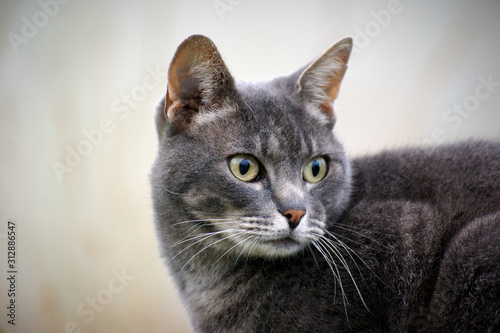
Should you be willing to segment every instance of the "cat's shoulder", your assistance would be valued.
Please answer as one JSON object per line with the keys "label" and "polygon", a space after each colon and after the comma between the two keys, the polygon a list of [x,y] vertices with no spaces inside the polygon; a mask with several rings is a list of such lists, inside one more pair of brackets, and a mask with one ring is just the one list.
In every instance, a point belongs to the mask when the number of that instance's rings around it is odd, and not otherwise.
{"label": "cat's shoulder", "polygon": [[355,177],[355,182],[359,184],[363,183],[368,184],[372,183],[381,185],[385,183],[389,185],[395,182],[419,182],[420,186],[430,183],[448,182],[460,179],[459,183],[494,181],[500,182],[500,140],[471,140],[456,143],[431,147],[417,147],[388,150],[375,154],[360,157],[352,159],[352,167]]}
{"label": "cat's shoulder", "polygon": [[500,210],[500,141],[482,141],[476,140],[425,148],[410,148],[390,150],[352,160],[353,178],[353,203],[363,199],[386,200],[393,199],[432,203],[442,205],[447,204],[456,207],[455,212],[459,207],[487,207],[488,212]]}

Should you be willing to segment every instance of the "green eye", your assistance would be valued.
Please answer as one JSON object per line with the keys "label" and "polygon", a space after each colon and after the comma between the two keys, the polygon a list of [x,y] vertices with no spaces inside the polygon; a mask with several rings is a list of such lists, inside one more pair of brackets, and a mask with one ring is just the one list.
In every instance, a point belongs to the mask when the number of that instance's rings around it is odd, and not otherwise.
{"label": "green eye", "polygon": [[259,177],[260,172],[259,171],[259,164],[255,158],[251,156],[247,155],[235,155],[230,158],[229,162],[229,166],[231,171],[235,177],[243,181],[248,182],[255,180]]}
{"label": "green eye", "polygon": [[303,171],[303,176],[304,180],[310,183],[316,183],[324,179],[326,175],[328,170],[326,160],[322,157],[316,157],[308,163],[305,167]]}

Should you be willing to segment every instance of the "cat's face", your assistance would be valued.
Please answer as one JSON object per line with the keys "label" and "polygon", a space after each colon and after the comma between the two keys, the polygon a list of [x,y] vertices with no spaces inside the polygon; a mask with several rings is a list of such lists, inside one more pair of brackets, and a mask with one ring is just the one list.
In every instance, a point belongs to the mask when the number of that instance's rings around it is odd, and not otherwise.
{"label": "cat's face", "polygon": [[160,140],[159,153],[152,172],[153,193],[158,226],[161,232],[170,235],[165,238],[183,248],[192,247],[201,250],[215,250],[222,256],[240,256],[281,257],[295,253],[320,240],[329,222],[334,222],[344,210],[350,193],[350,173],[349,164],[341,146],[333,135],[334,114],[331,104],[336,96],[350,50],[349,40],[340,42],[302,72],[263,84],[235,84],[212,43],[204,37],[195,36],[184,42],[176,53],[169,72],[169,90],[165,100],[160,103],[157,123]]}

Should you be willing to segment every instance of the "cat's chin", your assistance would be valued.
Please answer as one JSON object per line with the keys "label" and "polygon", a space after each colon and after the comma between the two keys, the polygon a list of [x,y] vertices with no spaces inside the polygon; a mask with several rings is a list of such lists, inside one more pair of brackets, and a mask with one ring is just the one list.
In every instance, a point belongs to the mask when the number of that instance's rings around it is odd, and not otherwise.
{"label": "cat's chin", "polygon": [[261,240],[260,239],[252,249],[252,255],[260,257],[271,258],[281,258],[291,256],[296,254],[300,252],[305,248],[304,244],[297,241],[290,237],[285,237],[285,238]]}

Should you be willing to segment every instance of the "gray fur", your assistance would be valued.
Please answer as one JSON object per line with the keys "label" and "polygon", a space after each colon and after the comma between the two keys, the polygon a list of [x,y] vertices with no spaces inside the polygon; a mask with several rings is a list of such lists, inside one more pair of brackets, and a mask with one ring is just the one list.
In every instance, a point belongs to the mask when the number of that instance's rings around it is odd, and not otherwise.
{"label": "gray fur", "polygon": [[[326,67],[309,69],[264,84],[235,83],[212,42],[203,36],[192,36],[181,45],[169,73],[169,92],[159,105],[156,121],[160,140],[158,154],[151,173],[151,180],[157,231],[163,254],[189,314],[193,331],[201,332],[499,332],[500,326],[500,142],[467,142],[434,148],[390,151],[350,161],[332,131],[335,119],[332,107],[317,105],[326,99],[330,104],[335,97],[347,63],[350,41],[343,39],[315,62],[329,64],[341,54],[344,68],[325,78]],[[228,167],[228,157],[242,153],[256,157],[265,170],[261,179],[247,183],[234,177]],[[327,156],[330,172],[321,182],[312,184],[302,180],[302,169],[315,156]],[[282,212],[292,208],[307,211],[296,229],[290,229]],[[180,71],[188,74],[179,76],[181,91],[186,84],[191,92],[184,98],[171,78]],[[189,71],[188,65],[194,52],[195,64],[206,63],[208,68]],[[311,100],[302,90],[303,85],[308,87],[307,95],[324,87],[325,94]],[[267,243],[265,239],[291,238],[289,245]],[[198,73],[205,73],[213,86],[207,93],[207,83]]]}

